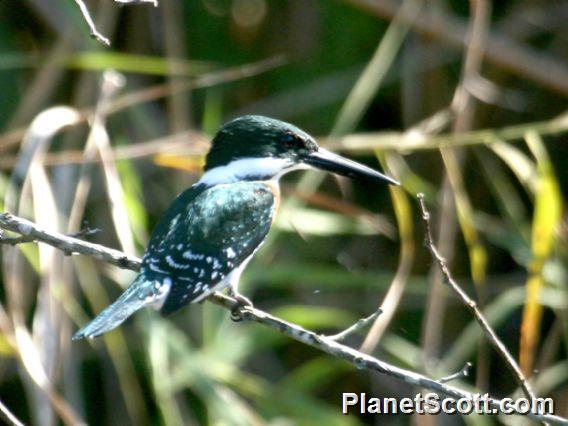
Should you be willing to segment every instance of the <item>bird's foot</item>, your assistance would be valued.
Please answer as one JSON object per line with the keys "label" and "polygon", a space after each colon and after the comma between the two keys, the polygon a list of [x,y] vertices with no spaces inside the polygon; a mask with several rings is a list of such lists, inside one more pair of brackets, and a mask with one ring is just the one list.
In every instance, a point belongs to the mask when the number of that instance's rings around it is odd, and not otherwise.
{"label": "bird's foot", "polygon": [[251,300],[240,294],[235,291],[234,289],[230,288],[229,291],[229,295],[237,301],[237,303],[231,310],[231,319],[235,322],[239,322],[243,320],[243,308],[253,307]]}

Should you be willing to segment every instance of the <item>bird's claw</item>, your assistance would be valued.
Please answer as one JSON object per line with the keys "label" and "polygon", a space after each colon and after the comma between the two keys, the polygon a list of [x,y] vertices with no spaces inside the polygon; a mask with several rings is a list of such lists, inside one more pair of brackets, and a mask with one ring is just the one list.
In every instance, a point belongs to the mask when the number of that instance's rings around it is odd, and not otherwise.
{"label": "bird's claw", "polygon": [[247,298],[233,291],[230,291],[230,295],[238,302],[231,310],[231,317],[232,321],[236,322],[240,322],[244,319],[243,314],[243,309],[253,306],[252,302]]}
{"label": "bird's claw", "polygon": [[241,308],[242,307],[238,306],[232,309],[231,310],[231,320],[234,322],[240,322],[244,320],[242,313]]}

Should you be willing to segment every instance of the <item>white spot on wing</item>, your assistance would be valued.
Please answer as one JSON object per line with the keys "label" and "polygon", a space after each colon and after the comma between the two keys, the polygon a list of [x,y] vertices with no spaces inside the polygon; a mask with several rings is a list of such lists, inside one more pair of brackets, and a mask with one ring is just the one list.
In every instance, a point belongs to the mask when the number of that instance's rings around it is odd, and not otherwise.
{"label": "white spot on wing", "polygon": [[235,269],[225,276],[224,279],[216,284],[212,288],[208,285],[204,285],[202,288],[202,293],[191,302],[193,303],[198,303],[215,291],[219,291],[229,286],[231,286],[236,289],[239,280],[243,270],[247,267],[246,266],[251,259],[253,255],[251,255],[241,263],[238,268]]}
{"label": "white spot on wing", "polygon": [[148,264],[148,268],[153,271],[156,272],[164,274],[168,273],[167,272],[161,269],[157,266],[151,262],[151,263]]}
{"label": "white spot on wing", "polygon": [[189,250],[182,252],[182,256],[184,259],[193,260],[203,260],[205,256],[202,254],[194,253],[190,250]]}
{"label": "white spot on wing", "polygon": [[166,261],[169,266],[175,269],[187,269],[191,266],[188,264],[182,264],[178,263],[169,255],[168,254],[165,258]]}

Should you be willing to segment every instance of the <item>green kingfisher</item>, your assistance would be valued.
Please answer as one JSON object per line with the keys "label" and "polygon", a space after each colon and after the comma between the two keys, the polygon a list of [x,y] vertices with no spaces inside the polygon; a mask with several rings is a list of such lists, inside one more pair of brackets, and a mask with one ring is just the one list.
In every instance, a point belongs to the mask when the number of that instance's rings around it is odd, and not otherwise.
{"label": "green kingfisher", "polygon": [[113,329],[142,307],[152,306],[166,316],[191,302],[200,302],[216,291],[228,288],[230,293],[243,303],[251,303],[236,291],[241,273],[265,239],[274,220],[280,199],[279,177],[293,170],[314,168],[346,176],[398,185],[397,181],[372,169],[319,147],[313,138],[293,125],[263,116],[247,115],[224,124],[213,139],[211,148],[206,157],[206,165],[201,179],[178,196],[161,218],[153,232],[147,249],[142,259],[140,272],[131,285],[119,298],[73,336],[74,340],[87,337],[93,338]]}

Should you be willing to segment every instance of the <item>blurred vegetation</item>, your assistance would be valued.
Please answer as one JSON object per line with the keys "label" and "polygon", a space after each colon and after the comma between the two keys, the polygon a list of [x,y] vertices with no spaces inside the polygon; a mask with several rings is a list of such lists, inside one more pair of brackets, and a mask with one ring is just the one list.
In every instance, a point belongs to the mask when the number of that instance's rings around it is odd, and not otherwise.
{"label": "blurred vegetation", "polygon": [[[408,0],[161,0],[158,9],[145,4],[122,7],[108,0],[86,1],[99,30],[113,42],[110,49],[89,38],[87,26],[73,1],[65,0],[0,2],[0,207],[62,232],[73,233],[86,226],[102,230],[86,239],[140,255],[157,220],[177,193],[197,180],[209,138],[226,119],[251,112],[291,121],[317,137],[321,143],[374,167],[380,166],[404,183],[400,190],[309,173],[289,175],[282,181],[286,200],[270,238],[243,276],[241,288],[262,309],[312,329],[333,334],[383,305],[385,312],[365,336],[351,336],[347,344],[363,347],[380,358],[437,377],[447,376],[471,360],[476,374],[457,383],[500,397],[515,393],[515,382],[502,361],[490,349],[466,309],[446,291],[426,249],[414,194],[425,192],[437,231],[437,243],[464,289],[480,303],[490,322],[533,382],[538,395],[555,397],[558,415],[568,416],[568,329],[567,325],[568,223],[565,206],[568,186],[568,26],[567,1]],[[254,324],[233,324],[224,310],[206,303],[189,307],[169,318],[143,311],[117,331],[91,343],[70,343],[71,333],[95,315],[128,284],[133,275],[88,258],[68,256],[42,245],[2,246],[0,328],[0,400],[25,423],[152,424],[423,424],[425,418],[341,415],[341,392],[366,392],[375,396],[409,397],[419,391],[395,380],[361,371]],[[437,417],[428,421],[450,424],[491,424],[512,419]],[[121,74],[103,74],[109,68]]]}

